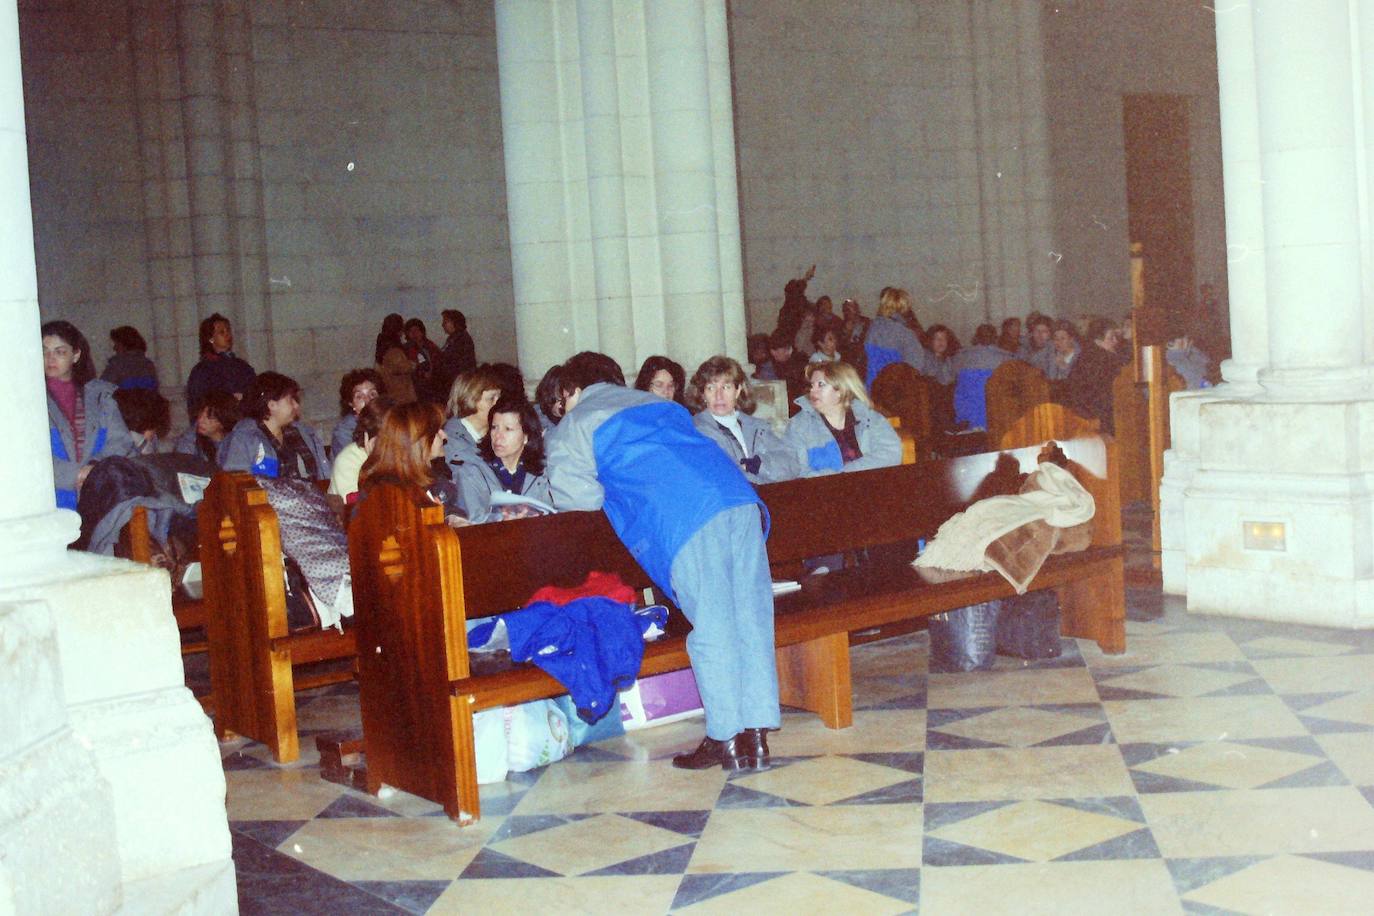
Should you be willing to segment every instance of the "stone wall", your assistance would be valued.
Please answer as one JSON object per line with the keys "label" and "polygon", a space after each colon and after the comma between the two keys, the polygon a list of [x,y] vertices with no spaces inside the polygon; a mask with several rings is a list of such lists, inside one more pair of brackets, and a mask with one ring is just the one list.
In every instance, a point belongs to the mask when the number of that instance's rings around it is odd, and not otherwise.
{"label": "stone wall", "polygon": [[306,384],[310,414],[330,414],[339,371],[369,361],[379,320],[390,310],[425,319],[432,336],[442,340],[439,311],[453,306],[466,312],[481,358],[515,358],[493,17],[490,2],[279,2],[275,0],[110,0],[102,3],[23,0],[20,10],[41,303],[43,318],[68,317],[86,332],[100,365],[110,351],[105,332],[117,323],[133,323],[148,337],[165,386],[180,385],[197,357],[195,335],[198,318],[217,308],[235,319],[238,351],[258,368],[286,371]]}
{"label": "stone wall", "polygon": [[1131,303],[1122,98],[1124,94],[1172,94],[1187,97],[1194,220],[1194,255],[1197,281],[1213,283],[1225,299],[1226,259],[1216,67],[1215,20],[1212,8],[1185,0],[1043,0],[1042,25],[1045,49],[1045,82],[1055,190],[1055,235],[1063,257],[1055,269],[1055,295],[1062,313],[1075,315],[1091,311],[1124,316]]}
{"label": "stone wall", "polygon": [[1037,10],[1026,4],[966,2],[836,4],[822,0],[738,0],[730,5],[747,305],[754,331],[772,328],[785,281],[818,263],[811,293],[855,297],[871,315],[882,286],[901,285],[915,293],[921,318],[948,323],[965,338],[978,322],[1036,308],[1052,310],[1052,248],[1046,137],[1040,95],[1040,56]]}

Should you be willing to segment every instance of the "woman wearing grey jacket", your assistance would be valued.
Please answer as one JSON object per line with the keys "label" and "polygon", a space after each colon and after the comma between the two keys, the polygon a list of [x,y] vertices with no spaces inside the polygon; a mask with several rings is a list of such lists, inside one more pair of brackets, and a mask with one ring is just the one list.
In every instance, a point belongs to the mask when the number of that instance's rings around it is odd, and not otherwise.
{"label": "woman wearing grey jacket", "polygon": [[693,421],[697,430],[716,443],[742,468],[750,482],[757,484],[787,480],[800,476],[801,469],[794,451],[783,443],[766,422],[751,416],[755,406],[742,367],[734,360],[725,356],[715,356],[705,361],[697,370],[687,388],[687,403],[696,412]]}
{"label": "woman wearing grey jacket", "polygon": [[41,330],[56,500],[58,508],[76,509],[78,492],[94,461],[111,456],[132,456],[136,452],[114,396],[116,386],[96,379],[86,339],[73,325],[63,320],[44,323]]}
{"label": "woman wearing grey jacket", "polygon": [[790,421],[783,440],[794,450],[804,477],[841,471],[855,471],[898,465],[901,461],[901,441],[887,419],[873,408],[857,372],[846,363],[817,363],[809,369],[809,394],[795,401],[802,409]]}
{"label": "woman wearing grey jacket", "polygon": [[331,473],[331,465],[318,436],[310,426],[300,423],[299,385],[291,378],[275,372],[264,372],[256,377],[242,403],[244,416],[220,444],[218,454],[220,468],[229,471],[248,471],[257,476],[273,478],[284,477],[312,480],[329,480]]}
{"label": "woman wearing grey jacket", "polygon": [[540,508],[518,503],[493,506],[493,498],[502,493],[535,500],[547,506],[551,504],[549,482],[545,475],[542,425],[533,407],[522,397],[510,393],[501,395],[490,410],[487,433],[478,444],[480,460],[464,462],[455,468],[455,474],[467,518],[474,523],[504,520],[543,513]]}

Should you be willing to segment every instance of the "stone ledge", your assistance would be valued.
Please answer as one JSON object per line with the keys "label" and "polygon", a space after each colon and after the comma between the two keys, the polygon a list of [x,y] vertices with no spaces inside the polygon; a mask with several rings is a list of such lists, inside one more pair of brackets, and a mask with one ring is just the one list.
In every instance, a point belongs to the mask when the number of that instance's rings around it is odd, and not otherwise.
{"label": "stone ledge", "polygon": [[123,888],[123,904],[116,912],[124,916],[189,916],[230,914],[238,911],[235,872],[232,860],[226,860],[186,869],[125,884]]}

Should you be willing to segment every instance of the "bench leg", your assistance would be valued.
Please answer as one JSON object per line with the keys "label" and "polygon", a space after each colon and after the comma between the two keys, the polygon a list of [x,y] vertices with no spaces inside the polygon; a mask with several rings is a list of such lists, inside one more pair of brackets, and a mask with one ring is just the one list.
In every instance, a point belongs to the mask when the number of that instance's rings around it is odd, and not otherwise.
{"label": "bench leg", "polygon": [[293,763],[299,759],[299,750],[295,698],[295,688],[290,653],[286,651],[272,650],[267,660],[258,699],[258,722],[263,734],[260,739],[269,746],[277,763]]}
{"label": "bench leg", "polygon": [[1057,590],[1061,613],[1061,628],[1065,636],[1095,640],[1103,653],[1119,654],[1125,651],[1125,630],[1124,564],[1121,559],[1112,560],[1107,569],[1096,576],[1063,584]]}
{"label": "bench leg", "polygon": [[776,653],[780,699],[783,704],[816,712],[827,727],[834,729],[852,726],[852,693],[848,633],[841,632],[815,640],[779,648]]}

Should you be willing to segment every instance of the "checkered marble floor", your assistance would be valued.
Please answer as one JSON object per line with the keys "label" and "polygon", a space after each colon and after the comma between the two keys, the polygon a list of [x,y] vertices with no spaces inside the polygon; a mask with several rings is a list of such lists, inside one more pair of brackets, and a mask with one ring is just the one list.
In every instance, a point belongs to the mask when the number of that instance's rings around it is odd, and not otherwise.
{"label": "checkered marble floor", "polygon": [[[790,711],[771,740],[775,767],[760,774],[674,771],[667,758],[700,739],[700,719],[579,748],[569,759],[482,790],[482,821],[460,830],[427,801],[400,792],[378,799],[321,780],[308,736],[300,764],[278,768],[258,744],[238,742],[223,746],[242,913],[429,912],[754,913],[835,911],[861,913],[1366,913],[1374,903],[1374,635],[1189,616],[1175,598],[1131,588],[1127,654],[1104,657],[1093,644],[1064,639],[1062,658],[1033,665],[1002,657],[992,672],[928,675],[924,632],[853,649],[856,707],[853,728],[829,731],[811,714]],[[356,689],[345,685],[301,696],[304,734],[357,724]]]}

